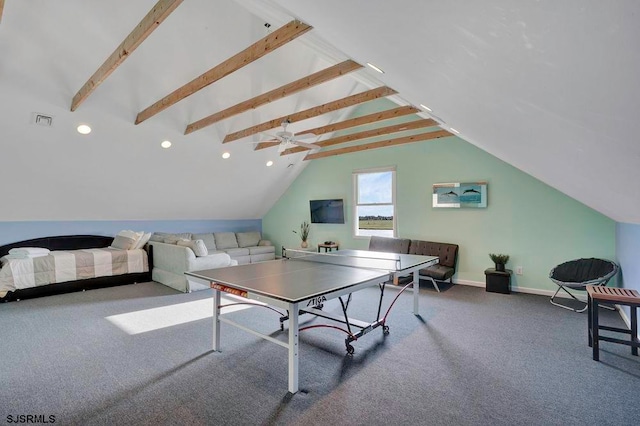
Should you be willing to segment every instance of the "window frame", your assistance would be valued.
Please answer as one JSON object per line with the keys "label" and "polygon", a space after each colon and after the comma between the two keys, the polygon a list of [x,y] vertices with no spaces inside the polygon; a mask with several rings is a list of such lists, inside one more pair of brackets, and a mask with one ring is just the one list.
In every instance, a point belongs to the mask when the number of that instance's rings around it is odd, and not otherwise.
{"label": "window frame", "polygon": [[[393,212],[393,237],[397,237],[397,224],[396,179],[397,171],[395,166],[388,166],[384,167],[370,168],[353,170],[352,175],[353,205],[353,222],[352,231],[354,239],[367,239],[371,237],[368,235],[358,235],[359,227],[359,223],[358,208],[361,206],[392,206]],[[359,204],[358,194],[359,196],[358,176],[363,174],[380,173],[391,172],[392,176],[391,183],[392,198],[391,203],[367,203]]]}

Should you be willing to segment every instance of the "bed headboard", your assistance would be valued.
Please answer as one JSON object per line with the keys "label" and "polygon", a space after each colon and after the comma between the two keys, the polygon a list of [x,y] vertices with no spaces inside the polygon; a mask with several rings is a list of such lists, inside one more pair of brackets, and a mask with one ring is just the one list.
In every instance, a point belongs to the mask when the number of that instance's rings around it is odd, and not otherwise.
{"label": "bed headboard", "polygon": [[94,248],[100,248],[109,246],[113,242],[113,237],[106,236],[86,235],[72,235],[70,236],[56,236],[32,239],[0,246],[0,257],[8,254],[9,250],[13,248],[24,247],[40,247],[52,250],[68,250]]}

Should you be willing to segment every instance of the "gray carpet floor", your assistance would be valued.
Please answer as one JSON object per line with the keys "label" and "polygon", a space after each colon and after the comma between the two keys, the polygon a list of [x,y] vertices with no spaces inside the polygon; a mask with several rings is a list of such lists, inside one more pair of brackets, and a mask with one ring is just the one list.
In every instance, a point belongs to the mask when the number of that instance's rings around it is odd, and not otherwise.
{"label": "gray carpet floor", "polygon": [[[421,317],[413,316],[411,295],[402,295],[389,315],[390,334],[385,337],[378,329],[353,344],[357,352],[351,357],[345,355],[344,334],[328,329],[315,329],[301,332],[300,392],[292,396],[287,393],[287,350],[222,323],[222,353],[211,352],[210,290],[183,295],[155,282],[0,304],[0,424],[8,423],[20,415],[54,416],[57,425],[266,425],[273,424],[302,425],[510,425],[637,424],[640,413],[640,358],[631,356],[629,347],[602,342],[601,362],[593,361],[587,343],[586,316],[552,306],[546,297],[522,294],[501,295],[471,287],[453,286],[438,294],[426,285],[421,290]],[[287,332],[279,332],[277,315],[267,309],[253,308],[230,313],[236,320],[285,340]],[[349,312],[356,318],[372,320],[376,289],[356,293]],[[602,323],[618,326],[624,325],[617,313],[602,310]],[[338,310],[337,301],[332,301],[324,309]]]}

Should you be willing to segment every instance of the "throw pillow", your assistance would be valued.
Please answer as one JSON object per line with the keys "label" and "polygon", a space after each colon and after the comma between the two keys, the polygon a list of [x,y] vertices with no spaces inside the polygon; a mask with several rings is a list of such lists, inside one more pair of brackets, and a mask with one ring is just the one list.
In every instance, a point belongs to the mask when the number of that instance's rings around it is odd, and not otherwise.
{"label": "throw pillow", "polygon": [[217,249],[214,236],[213,233],[204,233],[202,234],[192,234],[192,239],[195,240],[203,240],[207,248],[210,252],[215,252]]}
{"label": "throw pillow", "polygon": [[208,252],[207,248],[203,240],[187,240],[183,239],[178,241],[176,245],[187,247],[191,249],[197,257],[207,256]]}

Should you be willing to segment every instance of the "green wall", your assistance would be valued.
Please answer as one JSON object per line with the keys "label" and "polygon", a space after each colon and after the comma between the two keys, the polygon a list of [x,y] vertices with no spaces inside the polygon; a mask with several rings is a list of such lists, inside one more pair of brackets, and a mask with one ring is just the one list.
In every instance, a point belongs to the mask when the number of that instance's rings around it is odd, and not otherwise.
{"label": "green wall", "polygon": [[[523,266],[524,275],[513,277],[512,286],[545,291],[558,288],[548,278],[550,268],[563,261],[580,257],[599,257],[615,259],[615,222],[599,213],[457,137],[442,139],[359,153],[349,154],[312,161],[263,219],[263,232],[276,246],[299,247],[300,239],[291,231],[299,229],[301,221],[310,220],[309,199],[341,198],[345,200],[346,225],[312,224],[309,240],[311,245],[328,240],[339,241],[341,248],[367,248],[368,238],[353,238],[353,205],[352,170],[389,166],[396,166],[398,237],[457,243],[460,247],[456,280],[484,283],[484,269],[493,266],[487,254],[491,252],[506,253],[512,257],[506,267],[516,270],[515,266]],[[480,181],[488,181],[488,207],[484,209],[434,209],[431,205],[432,183]]]}

